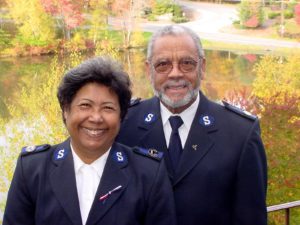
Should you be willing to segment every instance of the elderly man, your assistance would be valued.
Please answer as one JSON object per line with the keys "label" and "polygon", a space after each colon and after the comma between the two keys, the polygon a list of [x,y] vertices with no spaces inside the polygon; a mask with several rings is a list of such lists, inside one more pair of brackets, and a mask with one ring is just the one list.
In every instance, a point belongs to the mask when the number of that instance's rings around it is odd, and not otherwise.
{"label": "elderly man", "polygon": [[265,202],[267,185],[267,169],[265,152],[261,138],[258,119],[227,103],[222,105],[211,102],[199,89],[201,78],[205,71],[205,58],[199,37],[188,28],[176,25],[164,27],[153,35],[149,43],[146,66],[155,93],[155,97],[133,104],[123,122],[117,141],[130,146],[138,146],[148,149],[150,154],[159,154],[163,152],[170,179],[173,185],[178,223],[180,225],[267,225],[266,206]]}

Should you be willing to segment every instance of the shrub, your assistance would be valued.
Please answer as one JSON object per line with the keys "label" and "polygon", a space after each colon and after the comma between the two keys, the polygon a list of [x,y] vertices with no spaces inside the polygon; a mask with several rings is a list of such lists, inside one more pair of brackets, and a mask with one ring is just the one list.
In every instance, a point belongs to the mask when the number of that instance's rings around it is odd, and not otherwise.
{"label": "shrub", "polygon": [[10,35],[6,32],[0,28],[0,51],[5,49],[9,47],[11,43],[10,39]]}
{"label": "shrub", "polygon": [[243,1],[242,1],[239,7],[239,17],[242,27],[248,28],[255,28],[261,25],[264,21],[264,12],[263,8],[262,3],[258,2],[248,1],[249,0],[245,0]]}
{"label": "shrub", "polygon": [[181,23],[188,22],[188,19],[185,17],[174,17],[173,16],[172,21],[176,23]]}
{"label": "shrub", "polygon": [[285,11],[284,12],[284,18],[286,19],[290,19],[294,17],[294,15],[293,11],[287,10]]}
{"label": "shrub", "polygon": [[148,16],[152,14],[152,9],[150,7],[146,7],[142,10],[141,15],[142,18],[147,18]]}
{"label": "shrub", "polygon": [[166,0],[162,1],[157,1],[152,11],[153,14],[158,15],[163,15],[163,14],[172,12],[172,5],[170,1]]}
{"label": "shrub", "polygon": [[268,14],[268,18],[271,19],[273,19],[279,16],[280,16],[280,12],[269,12]]}
{"label": "shrub", "polygon": [[157,21],[157,19],[155,15],[153,14],[149,14],[151,15],[148,15],[147,19],[150,21]]}
{"label": "shrub", "polygon": [[181,7],[179,5],[173,4],[172,7],[172,12],[174,17],[182,17],[183,13]]}

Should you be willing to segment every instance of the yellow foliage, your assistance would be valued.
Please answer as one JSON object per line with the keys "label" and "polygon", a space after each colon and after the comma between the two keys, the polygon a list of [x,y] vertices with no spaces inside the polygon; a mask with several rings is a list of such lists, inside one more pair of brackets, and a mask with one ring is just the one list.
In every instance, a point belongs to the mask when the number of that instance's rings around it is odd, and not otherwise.
{"label": "yellow foliage", "polygon": [[88,19],[90,23],[90,28],[88,31],[88,36],[93,42],[95,45],[102,37],[102,33],[106,31],[108,27],[108,23],[107,23],[109,12],[108,2],[107,1],[97,0],[91,0],[90,3],[91,9],[92,9],[90,13],[89,12],[90,17]]}
{"label": "yellow foliage", "polygon": [[52,41],[55,35],[54,26],[53,20],[51,18],[44,10],[40,0],[8,0],[7,3],[9,10],[10,14],[14,20],[18,25],[19,31],[23,38],[28,40],[32,40],[32,39],[48,43]]}
{"label": "yellow foliage", "polygon": [[266,100],[276,96],[279,105],[285,100],[284,96],[291,96],[300,97],[300,55],[295,55],[293,56],[289,56],[285,59],[278,57],[270,56],[266,56],[256,65],[255,70],[256,74],[256,78],[253,84],[253,93],[260,98]]}
{"label": "yellow foliage", "polygon": [[118,49],[115,48],[113,44],[110,40],[106,38],[107,39],[102,40],[98,42],[97,41],[95,54],[96,56],[103,55],[108,55],[113,58],[116,59],[120,58],[119,57]]}
{"label": "yellow foliage", "polygon": [[[59,82],[65,71],[79,64],[82,60],[82,56],[74,51],[70,56],[69,64],[59,63],[58,57],[55,57],[49,67],[49,72],[43,76],[44,80],[42,84],[38,85],[32,82],[26,87],[22,88],[21,91],[20,97],[16,99],[12,105],[8,105],[8,109],[11,116],[10,119],[5,120],[0,118],[0,172],[0,194],[6,194],[8,190],[13,174],[17,157],[20,151],[23,146],[43,144],[44,143],[54,144],[62,141],[66,138],[67,133],[62,120],[61,112],[56,95]],[[0,211],[3,211],[4,203],[2,198],[0,205]]]}
{"label": "yellow foliage", "polygon": [[130,42],[130,46],[136,47],[145,46],[147,42],[144,37],[142,32],[138,31],[134,32],[133,31]]}

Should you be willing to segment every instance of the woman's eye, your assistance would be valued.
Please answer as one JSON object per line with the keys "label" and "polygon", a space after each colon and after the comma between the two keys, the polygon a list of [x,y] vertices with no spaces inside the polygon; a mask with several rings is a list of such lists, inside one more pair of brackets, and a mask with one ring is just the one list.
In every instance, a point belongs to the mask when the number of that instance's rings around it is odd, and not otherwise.
{"label": "woman's eye", "polygon": [[82,103],[78,106],[81,108],[89,108],[90,105],[87,103]]}
{"label": "woman's eye", "polygon": [[115,111],[115,108],[111,106],[106,106],[105,105],[104,110],[109,111]]}

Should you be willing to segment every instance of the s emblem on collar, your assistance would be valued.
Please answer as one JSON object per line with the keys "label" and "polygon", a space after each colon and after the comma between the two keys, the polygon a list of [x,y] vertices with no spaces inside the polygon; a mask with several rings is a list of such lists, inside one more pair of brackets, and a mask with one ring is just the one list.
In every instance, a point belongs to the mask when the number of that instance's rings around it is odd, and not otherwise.
{"label": "s emblem on collar", "polygon": [[155,121],[156,121],[156,115],[153,113],[149,113],[147,114],[146,114],[144,118],[144,122],[149,124]]}
{"label": "s emblem on collar", "polygon": [[68,154],[68,150],[64,149],[59,149],[55,151],[54,154],[54,160],[61,160],[65,159]]}
{"label": "s emblem on collar", "polygon": [[208,127],[213,125],[214,123],[214,117],[213,117],[209,115],[201,115],[199,121],[199,123],[203,126]]}
{"label": "s emblem on collar", "polygon": [[113,153],[113,157],[114,161],[115,161],[119,163],[125,163],[127,162],[127,158],[125,154],[123,154],[125,153],[121,151],[117,151]]}

